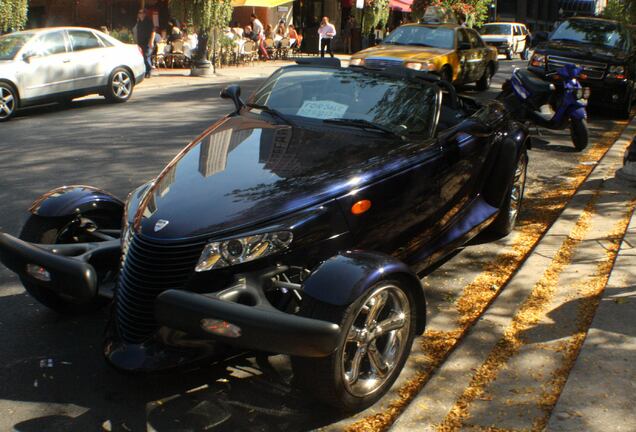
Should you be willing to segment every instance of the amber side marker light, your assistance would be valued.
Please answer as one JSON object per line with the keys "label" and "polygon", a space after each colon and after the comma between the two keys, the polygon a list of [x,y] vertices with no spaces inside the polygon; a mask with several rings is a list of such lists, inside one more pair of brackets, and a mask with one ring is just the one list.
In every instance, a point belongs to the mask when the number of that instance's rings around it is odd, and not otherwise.
{"label": "amber side marker light", "polygon": [[369,200],[362,200],[358,201],[352,205],[351,210],[352,214],[357,215],[363,214],[371,208],[371,201]]}

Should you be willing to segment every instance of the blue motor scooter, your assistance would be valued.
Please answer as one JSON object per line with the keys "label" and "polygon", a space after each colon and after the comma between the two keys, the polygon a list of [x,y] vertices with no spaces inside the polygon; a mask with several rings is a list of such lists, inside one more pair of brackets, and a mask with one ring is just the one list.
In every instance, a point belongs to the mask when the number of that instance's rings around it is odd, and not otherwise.
{"label": "blue motor scooter", "polygon": [[[529,122],[541,127],[554,130],[565,129],[569,123],[572,141],[577,151],[587,148],[588,140],[587,116],[586,107],[590,92],[589,88],[583,88],[578,79],[583,69],[572,64],[567,64],[556,71],[547,75],[551,82],[547,82],[526,70],[514,69],[511,79],[503,84],[501,93],[498,97],[504,104],[513,117],[522,122]],[[552,112],[546,113],[545,107]]]}

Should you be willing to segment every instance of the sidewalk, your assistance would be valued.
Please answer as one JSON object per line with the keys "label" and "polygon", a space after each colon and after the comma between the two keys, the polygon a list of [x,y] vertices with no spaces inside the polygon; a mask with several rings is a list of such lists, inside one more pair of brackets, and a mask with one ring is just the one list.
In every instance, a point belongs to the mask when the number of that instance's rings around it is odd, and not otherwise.
{"label": "sidewalk", "polygon": [[[636,187],[615,178],[615,171],[622,165],[622,154],[636,132],[636,120],[633,120],[591,174],[503,291],[392,426],[391,431],[501,430],[636,431],[636,309],[634,257],[633,245],[636,241],[636,220],[632,220],[629,230],[625,233],[633,211]],[[599,295],[603,298],[597,310],[596,300]]]}
{"label": "sidewalk", "polygon": [[[155,69],[151,78],[145,80],[135,88],[138,89],[150,89],[180,86],[187,86],[208,85],[218,83],[230,83],[235,81],[259,79],[263,79],[269,76],[279,68],[283,66],[294,64],[294,60],[287,60],[259,61],[249,65],[235,66],[226,66],[217,69],[216,74],[206,77],[202,77],[190,76],[190,69],[171,69],[167,68]],[[345,62],[349,60],[350,55],[337,55],[336,57]]]}

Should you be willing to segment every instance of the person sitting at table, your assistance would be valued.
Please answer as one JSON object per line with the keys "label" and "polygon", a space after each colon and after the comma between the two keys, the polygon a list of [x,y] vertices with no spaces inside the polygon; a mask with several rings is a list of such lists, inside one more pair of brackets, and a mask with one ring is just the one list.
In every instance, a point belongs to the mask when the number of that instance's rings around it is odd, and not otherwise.
{"label": "person sitting at table", "polygon": [[297,49],[300,48],[303,37],[296,30],[293,24],[288,25],[288,36],[290,39],[290,46],[295,46]]}
{"label": "person sitting at table", "polygon": [[181,40],[182,36],[182,33],[177,20],[173,18],[169,20],[168,25],[169,32],[168,37],[168,43],[170,43],[177,40]]}
{"label": "person sitting at table", "polygon": [[265,30],[265,38],[274,40],[276,35],[276,34],[271,24],[267,24]]}

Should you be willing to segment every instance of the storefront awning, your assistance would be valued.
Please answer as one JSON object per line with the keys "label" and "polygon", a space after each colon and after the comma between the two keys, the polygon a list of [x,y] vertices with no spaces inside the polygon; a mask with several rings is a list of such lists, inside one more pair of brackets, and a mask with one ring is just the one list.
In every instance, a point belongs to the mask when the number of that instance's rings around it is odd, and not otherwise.
{"label": "storefront awning", "polygon": [[294,0],[232,0],[230,4],[234,7],[239,7],[243,6],[252,7],[265,7],[269,8],[279,6],[285,4],[290,3]]}
{"label": "storefront awning", "polygon": [[403,12],[411,12],[411,6],[413,2],[413,0],[390,0],[389,3],[389,7],[392,9],[400,10]]}

